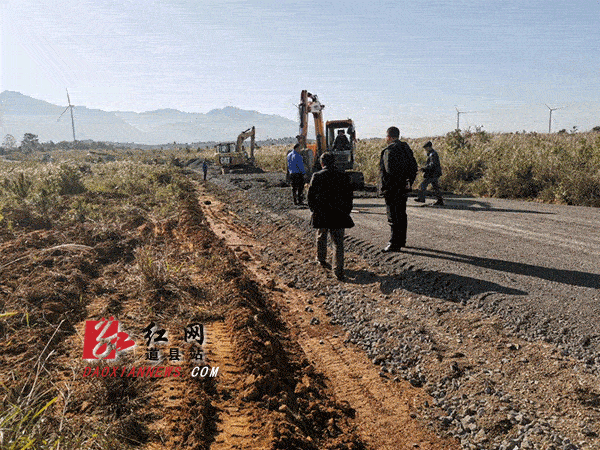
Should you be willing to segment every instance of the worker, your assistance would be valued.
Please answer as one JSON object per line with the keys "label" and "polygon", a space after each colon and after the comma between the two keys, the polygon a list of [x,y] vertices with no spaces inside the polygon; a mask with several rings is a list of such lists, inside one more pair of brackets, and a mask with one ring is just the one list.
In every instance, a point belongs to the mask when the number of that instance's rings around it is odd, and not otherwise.
{"label": "worker", "polygon": [[304,200],[304,186],[305,182],[304,178],[305,174],[304,163],[302,156],[298,151],[301,145],[297,142],[287,156],[288,173],[289,173],[294,205],[302,205]]}
{"label": "worker", "polygon": [[338,136],[335,138],[334,143],[332,147],[332,151],[347,151],[351,149],[350,143],[346,135],[345,134],[344,130],[339,130],[338,132]]}
{"label": "worker", "polygon": [[309,187],[307,199],[311,213],[311,225],[317,229],[316,243],[317,249],[317,262],[326,269],[331,269],[331,265],[327,261],[327,237],[330,233],[333,242],[335,251],[334,264],[334,273],[337,279],[341,281],[345,280],[344,271],[344,237],[345,229],[355,226],[351,217],[353,195],[349,177],[345,172],[337,170],[335,164],[335,157],[331,152],[326,152],[321,155],[320,161],[322,170],[313,174]]}
{"label": "worker", "polygon": [[406,211],[407,195],[411,190],[418,170],[418,166],[411,148],[406,142],[400,141],[400,130],[393,126],[387,129],[386,140],[388,145],[380,154],[380,175],[381,179],[380,188],[386,204],[387,219],[391,229],[390,241],[382,251],[387,252],[394,252],[399,251],[406,245],[407,231],[407,215]]}
{"label": "worker", "polygon": [[424,203],[425,201],[426,189],[431,184],[435,196],[437,200],[433,205],[444,205],[444,203],[439,184],[439,178],[442,174],[442,171],[439,157],[437,153],[433,148],[431,141],[429,141],[422,147],[425,149],[427,156],[427,160],[425,166],[420,169],[423,173],[423,180],[420,186],[417,198],[414,201]]}
{"label": "worker", "polygon": [[202,166],[203,175],[203,179],[205,182],[207,178],[208,166],[207,161],[205,160],[204,159]]}

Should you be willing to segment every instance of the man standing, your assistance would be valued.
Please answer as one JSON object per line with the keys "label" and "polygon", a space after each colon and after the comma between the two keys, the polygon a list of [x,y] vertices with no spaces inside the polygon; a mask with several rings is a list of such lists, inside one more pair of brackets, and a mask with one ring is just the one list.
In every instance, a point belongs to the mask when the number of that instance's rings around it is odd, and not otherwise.
{"label": "man standing", "polygon": [[304,185],[305,183],[304,178],[305,172],[303,159],[298,150],[300,148],[300,144],[298,143],[294,146],[293,150],[288,153],[287,157],[288,171],[292,188],[293,199],[294,205],[302,205],[304,198]]}
{"label": "man standing", "polygon": [[399,140],[400,134],[398,127],[390,127],[387,131],[386,141],[389,145],[381,152],[380,161],[381,193],[385,199],[388,222],[391,228],[391,236],[388,244],[382,251],[387,252],[399,251],[406,245],[407,225],[407,216],[406,209],[407,195],[416,177],[418,167],[412,151],[407,143]]}
{"label": "man standing", "polygon": [[206,181],[207,179],[208,165],[206,159],[203,162],[202,166],[203,174],[203,180]]}
{"label": "man standing", "polygon": [[334,272],[338,280],[344,281],[344,228],[352,228],[354,224],[350,215],[352,209],[353,195],[349,177],[346,173],[335,169],[335,156],[329,152],[324,152],[320,159],[322,170],[313,174],[308,191],[308,205],[312,213],[311,218],[311,225],[317,229],[316,243],[317,247],[317,260],[325,269],[330,269],[331,265],[327,261],[327,234],[331,235],[335,250],[334,267]]}
{"label": "man standing", "polygon": [[439,185],[439,178],[442,174],[441,164],[437,152],[433,149],[431,141],[428,141],[423,147],[427,154],[427,158],[426,165],[420,169],[423,173],[424,177],[419,190],[418,196],[414,201],[424,203],[425,201],[426,188],[431,184],[435,196],[437,200],[433,205],[442,205],[444,204]]}

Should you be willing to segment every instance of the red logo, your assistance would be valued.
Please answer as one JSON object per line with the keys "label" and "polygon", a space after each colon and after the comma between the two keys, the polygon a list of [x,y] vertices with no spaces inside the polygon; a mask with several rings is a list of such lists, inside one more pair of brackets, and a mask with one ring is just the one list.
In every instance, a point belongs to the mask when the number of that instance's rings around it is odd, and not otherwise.
{"label": "red logo", "polygon": [[120,331],[120,323],[111,316],[108,320],[104,318],[97,321],[90,320],[86,321],[83,354],[83,359],[88,360],[98,360],[96,359],[111,360],[116,359],[117,353],[131,347],[135,346],[135,341],[133,341],[127,333]]}

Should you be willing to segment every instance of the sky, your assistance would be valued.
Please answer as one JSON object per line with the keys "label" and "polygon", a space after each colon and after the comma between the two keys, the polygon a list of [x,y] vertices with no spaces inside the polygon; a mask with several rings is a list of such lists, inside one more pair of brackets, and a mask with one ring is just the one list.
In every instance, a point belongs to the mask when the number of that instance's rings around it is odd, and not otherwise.
{"label": "sky", "polygon": [[228,105],[297,120],[297,106],[302,88],[317,95],[325,107],[324,120],[353,118],[359,137],[383,137],[388,126],[397,125],[404,137],[440,136],[456,128],[459,114],[461,129],[480,127],[489,132],[548,131],[550,108],[558,108],[552,112],[552,132],[561,129],[586,131],[600,124],[600,1],[513,0],[331,1],[317,0],[0,0],[0,91],[10,90],[66,107],[66,88],[74,105],[110,111],[146,111],[167,108],[203,113]]}

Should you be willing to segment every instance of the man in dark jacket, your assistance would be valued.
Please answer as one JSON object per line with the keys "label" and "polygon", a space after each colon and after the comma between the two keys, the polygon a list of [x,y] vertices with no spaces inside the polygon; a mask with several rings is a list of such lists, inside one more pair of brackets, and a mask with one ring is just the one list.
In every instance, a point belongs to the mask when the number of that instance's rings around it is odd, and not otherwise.
{"label": "man in dark jacket", "polygon": [[350,142],[345,134],[344,130],[339,130],[338,132],[338,136],[335,138],[334,143],[332,147],[332,151],[347,151],[351,149],[351,147]]}
{"label": "man in dark jacket", "polygon": [[407,225],[407,216],[406,209],[407,195],[416,177],[418,167],[410,146],[405,142],[399,140],[400,134],[398,127],[390,127],[387,131],[387,139],[388,146],[381,152],[380,161],[381,193],[385,198],[388,222],[391,228],[391,236],[388,244],[382,251],[387,252],[399,251],[406,245]]}
{"label": "man in dark jacket", "polygon": [[423,147],[427,153],[427,158],[426,165],[421,169],[423,172],[423,180],[420,186],[418,196],[414,201],[424,203],[425,201],[426,188],[431,184],[435,196],[437,200],[434,204],[437,205],[442,205],[444,204],[439,185],[439,178],[442,174],[441,166],[438,154],[432,147],[432,144],[429,140]]}
{"label": "man in dark jacket", "polygon": [[317,247],[317,261],[325,268],[330,269],[331,265],[327,261],[327,234],[331,235],[335,250],[335,259],[334,272],[339,281],[344,280],[344,228],[353,228],[354,224],[350,216],[353,200],[353,194],[348,174],[335,169],[335,156],[331,153],[327,152],[322,154],[320,160],[323,170],[314,173],[309,186],[307,199],[309,207],[312,213],[311,224],[317,231],[316,243]]}

